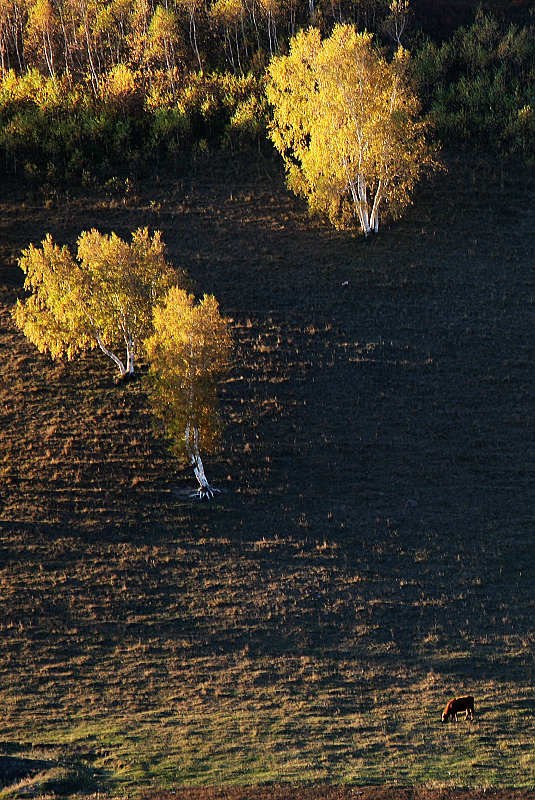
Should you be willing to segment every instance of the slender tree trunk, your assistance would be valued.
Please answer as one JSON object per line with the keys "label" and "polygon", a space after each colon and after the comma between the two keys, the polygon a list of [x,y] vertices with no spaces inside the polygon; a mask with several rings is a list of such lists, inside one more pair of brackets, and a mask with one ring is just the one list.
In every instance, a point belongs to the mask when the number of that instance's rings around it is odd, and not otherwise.
{"label": "slender tree trunk", "polygon": [[194,14],[195,14],[194,10],[190,9],[190,42],[194,50],[197,60],[199,67],[199,71],[202,72],[202,64],[198,48],[196,26]]}
{"label": "slender tree trunk", "polygon": [[295,33],[296,19],[296,10],[294,5],[292,5],[290,9],[290,22],[289,24],[290,36],[293,37]]}
{"label": "slender tree trunk", "polygon": [[233,49],[228,26],[225,23],[224,45],[224,49],[226,53],[227,60],[229,63],[234,73],[236,73],[236,67],[234,59]]}
{"label": "slender tree trunk", "polygon": [[129,335],[127,343],[127,366],[126,370],[130,376],[134,374],[135,343],[135,339]]}
{"label": "slender tree trunk", "polygon": [[53,55],[51,42],[48,30],[43,29],[42,33],[43,49],[44,54],[50,76],[55,83],[55,74],[53,62]]}
{"label": "slender tree trunk", "polygon": [[378,232],[379,226],[379,211],[378,206],[376,210],[375,210],[371,220],[371,225],[375,233]]}
{"label": "slender tree trunk", "polygon": [[271,18],[272,32],[275,52],[278,52],[279,48],[278,41],[277,28],[276,21],[275,17],[271,14]]}
{"label": "slender tree trunk", "polygon": [[99,346],[103,353],[111,359],[117,366],[119,370],[121,378],[122,376],[123,378],[127,371],[122,361],[111,351],[105,346],[99,334],[97,332],[95,335]]}
{"label": "slender tree trunk", "polygon": [[68,74],[71,70],[71,65],[69,62],[69,43],[68,38],[63,11],[60,6],[58,10],[62,29],[63,38],[65,70]]}
{"label": "slender tree trunk", "polygon": [[273,49],[271,33],[270,17],[270,13],[268,10],[267,17],[267,31],[268,37],[269,51],[270,59],[272,58],[273,54]]}
{"label": "slender tree trunk", "polygon": [[92,85],[95,96],[98,94],[99,82],[97,71],[95,67],[90,37],[87,13],[87,8],[83,8],[83,14],[84,30],[86,42],[86,49],[90,72]]}
{"label": "slender tree trunk", "polygon": [[5,45],[5,41],[3,29],[0,38],[0,62],[1,76],[3,77],[5,73],[6,69],[5,65],[7,56],[7,48]]}
{"label": "slender tree trunk", "polygon": [[370,233],[372,229],[370,223],[368,206],[367,187],[366,180],[363,175],[359,172],[357,182],[359,205],[363,230],[366,236]]}
{"label": "slender tree trunk", "polygon": [[[15,26],[13,32],[13,40],[19,66],[21,72],[25,71],[24,37],[24,26],[19,6],[15,3]],[[19,49],[19,40],[20,39],[21,46]]]}
{"label": "slender tree trunk", "polygon": [[240,16],[240,21],[242,37],[243,47],[244,45],[245,56],[248,61],[249,58],[249,52],[245,30],[244,19],[244,15],[243,10]]}
{"label": "slender tree trunk", "polygon": [[235,22],[234,28],[235,40],[237,60],[239,73],[243,74],[241,63],[238,34],[238,28],[236,23]]}
{"label": "slender tree trunk", "polygon": [[257,42],[257,49],[260,49],[260,35],[256,18],[255,9],[255,4],[256,0],[252,0],[251,7],[251,17],[255,31],[256,38]]}
{"label": "slender tree trunk", "polygon": [[166,66],[167,71],[168,75],[170,74],[171,70],[171,66],[168,47],[168,41],[165,37],[164,42],[164,50]]}
{"label": "slender tree trunk", "polygon": [[359,172],[356,183],[350,175],[346,166],[346,174],[348,178],[348,183],[353,203],[359,218],[361,229],[366,237],[372,231],[372,227],[369,216],[367,194],[367,187],[365,177]]}
{"label": "slender tree trunk", "polygon": [[190,436],[190,426],[188,425],[185,432],[185,438],[186,448],[194,473],[199,485],[198,490],[191,496],[197,496],[202,500],[208,500],[213,499],[214,493],[220,491],[211,486],[207,480],[199,450],[198,443],[198,429],[194,426],[192,430],[193,437]]}
{"label": "slender tree trunk", "polygon": [[382,181],[379,181],[374,200],[372,210],[370,217],[370,228],[377,232],[379,227],[379,206],[382,199]]}

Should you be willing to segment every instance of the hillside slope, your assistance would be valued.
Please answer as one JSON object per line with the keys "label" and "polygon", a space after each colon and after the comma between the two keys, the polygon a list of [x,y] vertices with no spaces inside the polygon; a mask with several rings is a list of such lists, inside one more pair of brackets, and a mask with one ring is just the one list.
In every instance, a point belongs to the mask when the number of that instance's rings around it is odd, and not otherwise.
{"label": "hillside slope", "polygon": [[[103,789],[280,781],[304,781],[531,787],[535,782],[533,743],[533,478],[535,473],[533,344],[535,191],[528,175],[518,171],[502,178],[486,165],[451,160],[449,172],[421,190],[406,219],[367,241],[310,221],[303,206],[285,193],[277,165],[228,159],[210,165],[199,162],[188,183],[162,178],[126,197],[81,197],[44,205],[15,188],[2,199],[1,229],[0,416],[0,572],[3,614],[0,624],[0,739],[6,752],[85,764]],[[224,454],[207,462],[210,479],[225,492],[211,506],[186,502],[181,491],[193,482],[154,436],[141,381],[117,387],[112,367],[97,353],[65,366],[38,354],[14,329],[8,313],[21,286],[13,255],[50,231],[58,242],[73,243],[80,231],[92,227],[126,236],[140,224],[161,229],[173,263],[187,270],[198,291],[213,292],[232,321],[237,350],[235,367],[221,391],[228,426]],[[451,694],[467,690],[476,694],[477,723],[441,727],[440,710]]]}

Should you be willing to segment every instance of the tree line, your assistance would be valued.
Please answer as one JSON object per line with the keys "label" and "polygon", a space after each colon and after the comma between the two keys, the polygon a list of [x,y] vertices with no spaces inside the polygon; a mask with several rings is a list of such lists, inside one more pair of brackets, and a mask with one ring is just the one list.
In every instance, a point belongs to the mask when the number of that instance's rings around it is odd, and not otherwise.
{"label": "tree line", "polygon": [[[412,45],[422,29],[438,42],[448,37],[452,25],[467,24],[479,3],[466,1],[441,7],[441,28],[429,23],[436,14],[435,4],[426,0],[363,0],[3,0],[0,4],[0,73],[12,68],[21,73],[33,67],[54,78],[67,73],[75,79],[88,76],[93,90],[97,94],[103,76],[118,64],[126,64],[136,70],[228,69],[241,74],[264,65],[298,30],[312,25],[327,34],[337,24],[354,24],[358,30],[380,34],[385,38]],[[530,0],[486,0],[487,9],[500,13],[502,19],[515,16],[526,21],[530,15],[519,13]]]}
{"label": "tree line", "polygon": [[[145,0],[0,0],[0,169],[20,174],[41,188],[80,182],[87,186],[139,177],[160,162],[182,167],[198,151],[221,147],[232,150],[263,147],[272,111],[266,96],[266,70],[274,59],[289,55],[291,44],[300,31],[315,29],[322,40],[328,39],[337,24],[351,24],[358,33],[374,31],[373,48],[390,62],[400,44],[407,53],[406,77],[420,104],[420,118],[429,120],[438,140],[449,147],[472,147],[504,156],[515,154],[531,162],[535,157],[535,28],[504,23],[481,10],[470,25],[459,29],[441,43],[426,38],[416,29],[415,16],[408,0],[356,0],[346,1],[246,0],[171,0],[162,6]],[[237,12],[235,28],[218,27],[231,7]]]}
{"label": "tree line", "polygon": [[262,66],[302,27],[313,25],[327,32],[334,23],[349,22],[361,29],[374,31],[395,29],[393,18],[407,16],[408,3],[400,0],[261,0],[120,0],[3,0],[0,4],[0,69],[3,75],[10,68],[22,73],[33,67],[54,80],[65,74],[76,80],[88,78],[90,90],[97,96],[108,72],[121,63],[140,73],[143,81],[150,83],[153,70],[166,70],[172,83],[179,78],[179,71],[225,69],[241,74]]}

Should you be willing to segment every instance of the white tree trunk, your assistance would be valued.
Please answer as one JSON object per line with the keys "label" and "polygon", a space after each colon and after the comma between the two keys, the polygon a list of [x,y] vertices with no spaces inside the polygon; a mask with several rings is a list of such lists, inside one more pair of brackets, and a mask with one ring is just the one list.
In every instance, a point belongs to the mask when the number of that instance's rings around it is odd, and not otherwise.
{"label": "white tree trunk", "polygon": [[203,73],[202,72],[202,64],[198,48],[196,26],[194,14],[195,14],[195,10],[190,8],[190,42],[196,56],[199,68],[199,72]]}
{"label": "white tree trunk", "polygon": [[366,180],[363,174],[359,172],[357,182],[359,209],[359,214],[363,231],[366,236],[370,233],[372,229],[370,223],[368,206],[367,187]]}
{"label": "white tree trunk", "polygon": [[42,35],[43,45],[43,49],[49,73],[54,83],[56,82],[55,72],[53,62],[53,51],[48,30],[43,30]]}
{"label": "white tree trunk", "polygon": [[134,371],[135,344],[133,336],[129,336],[127,342],[127,365],[126,370],[129,375],[133,375]]}
{"label": "white tree trunk", "polygon": [[88,58],[88,62],[90,67],[91,82],[95,96],[98,94],[99,82],[96,68],[94,64],[89,32],[89,28],[87,16],[87,6],[83,10],[83,18],[86,42],[86,50]]}
{"label": "white tree trunk", "polygon": [[362,231],[366,234],[365,223],[365,219],[363,216],[361,204],[355,183],[348,175],[348,183],[355,211],[358,215]]}
{"label": "white tree trunk", "polygon": [[349,175],[346,166],[346,173],[348,177],[348,183],[354,207],[358,216],[362,231],[366,237],[372,232],[377,232],[379,227],[379,206],[382,199],[382,184],[380,180],[375,196],[371,212],[369,210],[367,185],[365,177],[362,173],[358,173],[356,183]]}
{"label": "white tree trunk", "polygon": [[192,493],[192,497],[197,497],[202,500],[208,500],[213,499],[215,492],[221,492],[210,485],[206,477],[198,445],[198,429],[193,426],[193,440],[190,436],[190,426],[188,425],[185,432],[185,439],[186,447],[194,473],[199,485],[198,491]]}
{"label": "white tree trunk", "polygon": [[380,180],[379,182],[375,196],[371,214],[370,217],[370,228],[375,232],[377,232],[379,227],[379,207],[382,197],[382,184]]}
{"label": "white tree trunk", "polygon": [[352,178],[348,176],[348,183],[354,206],[358,215],[362,231],[366,236],[372,231],[369,218],[366,181],[361,173],[358,173],[356,185]]}
{"label": "white tree trunk", "polygon": [[122,361],[112,352],[107,348],[105,346],[99,334],[97,332],[96,336],[97,342],[100,348],[104,354],[114,361],[114,363],[118,366],[121,377],[125,376],[127,369],[124,365]]}
{"label": "white tree trunk", "polygon": [[373,227],[374,233],[378,232],[379,226],[379,212],[378,207],[374,212],[371,223]]}

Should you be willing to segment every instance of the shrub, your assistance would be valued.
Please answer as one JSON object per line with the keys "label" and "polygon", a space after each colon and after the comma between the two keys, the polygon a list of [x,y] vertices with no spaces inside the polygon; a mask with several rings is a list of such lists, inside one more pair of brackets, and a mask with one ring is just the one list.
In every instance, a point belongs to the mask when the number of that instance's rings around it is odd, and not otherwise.
{"label": "shrub", "polygon": [[130,174],[139,167],[200,147],[225,145],[244,146],[248,140],[255,142],[263,129],[264,104],[261,82],[253,76],[240,77],[221,73],[207,74],[189,73],[179,78],[177,71],[136,71],[124,64],[117,64],[102,77],[98,94],[95,98],[89,78],[72,85],[67,75],[55,81],[31,70],[22,77],[8,71],[0,84],[0,149],[4,154],[5,168],[16,171],[26,164],[32,164],[30,172],[33,181],[51,179],[47,165],[52,162],[54,166],[54,182],[79,180],[91,173],[104,182],[111,174]]}
{"label": "shrub", "polygon": [[492,16],[479,11],[471,28],[460,28],[450,40],[439,47],[429,42],[422,46],[413,60],[413,75],[420,96],[428,110],[432,112],[439,136],[445,141],[455,141],[485,150],[505,154],[520,152],[528,159],[535,157],[535,141],[530,134],[532,123],[531,109],[535,107],[535,29],[510,26],[505,32]]}

